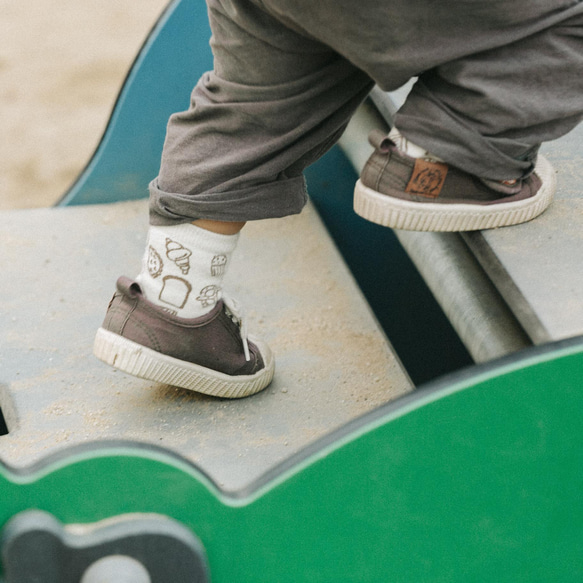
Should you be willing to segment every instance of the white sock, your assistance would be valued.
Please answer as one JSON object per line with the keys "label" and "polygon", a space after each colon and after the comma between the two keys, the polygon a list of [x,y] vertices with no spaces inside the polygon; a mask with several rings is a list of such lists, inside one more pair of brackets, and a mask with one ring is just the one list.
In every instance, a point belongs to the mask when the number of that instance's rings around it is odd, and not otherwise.
{"label": "white sock", "polygon": [[396,145],[399,150],[405,154],[413,158],[422,158],[434,162],[443,162],[442,159],[432,154],[420,146],[415,144],[403,136],[397,128],[393,127],[390,131],[388,136]]}
{"label": "white sock", "polygon": [[142,265],[142,270],[136,279],[140,285],[145,296],[149,301],[182,318],[195,318],[211,311],[221,297],[223,278],[232,253],[236,246],[240,234],[230,235],[217,234],[189,223],[171,226],[150,226],[147,246]]}

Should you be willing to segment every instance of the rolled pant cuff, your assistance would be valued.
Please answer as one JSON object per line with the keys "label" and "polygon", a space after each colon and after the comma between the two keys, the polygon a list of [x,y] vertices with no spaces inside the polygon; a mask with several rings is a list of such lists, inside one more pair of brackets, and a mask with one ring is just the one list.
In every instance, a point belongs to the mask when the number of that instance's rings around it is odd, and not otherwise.
{"label": "rolled pant cuff", "polygon": [[296,177],[233,191],[206,193],[191,195],[164,192],[159,188],[157,178],[150,183],[150,225],[162,226],[191,222],[198,219],[205,219],[221,221],[244,221],[277,218],[300,213],[307,202],[308,196],[304,176]]}

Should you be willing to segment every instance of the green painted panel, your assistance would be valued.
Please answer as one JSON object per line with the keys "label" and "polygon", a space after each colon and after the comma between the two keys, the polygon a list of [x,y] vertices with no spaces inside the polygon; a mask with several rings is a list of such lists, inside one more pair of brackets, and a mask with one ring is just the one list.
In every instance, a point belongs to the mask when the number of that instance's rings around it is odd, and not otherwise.
{"label": "green painted panel", "polygon": [[517,582],[581,581],[583,577],[583,458],[581,413],[583,402],[583,340],[579,339],[549,349],[528,351],[518,359],[502,361],[493,367],[479,369],[426,388],[374,412],[333,435],[242,493],[224,494],[194,467],[161,451],[107,443],[83,450],[20,476],[5,470],[0,485],[0,520],[2,524],[18,511],[32,507],[47,510],[64,522],[90,522],[126,512],[156,512],[170,516],[189,526],[201,539],[207,551],[214,583],[361,582]]}

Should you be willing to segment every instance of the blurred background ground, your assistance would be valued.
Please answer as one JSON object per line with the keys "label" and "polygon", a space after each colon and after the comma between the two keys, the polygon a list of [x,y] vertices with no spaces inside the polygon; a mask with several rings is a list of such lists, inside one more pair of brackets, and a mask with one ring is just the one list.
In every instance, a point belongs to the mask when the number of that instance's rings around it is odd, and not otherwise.
{"label": "blurred background ground", "polygon": [[56,202],[86,164],[98,143],[123,80],[144,39],[167,4],[167,0],[0,0],[0,209],[49,206]]}

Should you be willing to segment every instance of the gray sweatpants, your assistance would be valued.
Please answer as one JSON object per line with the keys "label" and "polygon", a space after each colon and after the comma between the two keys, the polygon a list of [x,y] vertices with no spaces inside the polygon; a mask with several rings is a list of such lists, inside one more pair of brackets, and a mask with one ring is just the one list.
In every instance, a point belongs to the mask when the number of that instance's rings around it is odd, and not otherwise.
{"label": "gray sweatpants", "polygon": [[414,76],[420,77],[395,121],[406,137],[467,172],[489,179],[516,179],[530,172],[540,143],[564,135],[580,121],[583,113],[583,1],[568,0],[254,0],[208,0],[215,71],[204,74],[193,91],[189,110],[170,117],[159,176],[150,186],[151,224],[161,225],[188,222],[198,218],[239,221],[278,217],[300,212],[307,199],[302,170],[329,149],[340,136],[349,119],[376,82],[385,91],[395,90]]}

